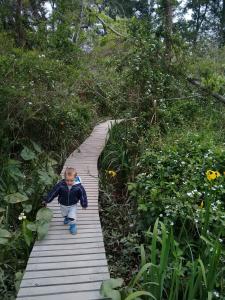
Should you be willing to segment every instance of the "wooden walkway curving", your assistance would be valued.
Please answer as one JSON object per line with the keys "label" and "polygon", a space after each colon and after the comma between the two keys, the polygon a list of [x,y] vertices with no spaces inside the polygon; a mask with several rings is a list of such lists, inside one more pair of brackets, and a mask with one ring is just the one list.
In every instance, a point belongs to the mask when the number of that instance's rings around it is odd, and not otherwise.
{"label": "wooden walkway curving", "polygon": [[34,246],[30,256],[17,298],[19,300],[97,300],[102,299],[99,292],[102,281],[110,278],[109,274],[98,210],[98,173],[97,164],[98,158],[105,144],[109,127],[112,125],[113,121],[107,121],[96,126],[89,138],[87,138],[83,144],[69,156],[65,163],[62,173],[67,166],[76,168],[85,188],[87,192],[89,202],[89,206],[87,210],[78,209],[78,233],[74,236],[69,233],[68,226],[63,225],[63,220],[60,214],[59,206],[56,200],[55,200],[47,206],[54,210],[54,217],[47,236],[43,241],[37,241]]}

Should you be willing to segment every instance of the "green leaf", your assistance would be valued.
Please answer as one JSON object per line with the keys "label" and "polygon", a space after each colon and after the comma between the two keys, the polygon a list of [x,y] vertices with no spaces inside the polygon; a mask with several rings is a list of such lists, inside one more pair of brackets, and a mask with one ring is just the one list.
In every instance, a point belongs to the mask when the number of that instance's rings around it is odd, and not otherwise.
{"label": "green leaf", "polygon": [[19,168],[21,164],[19,161],[13,160],[8,160],[8,164],[6,168],[7,168],[8,175],[14,179],[16,181],[21,180],[21,178],[24,178],[24,175]]}
{"label": "green leaf", "polygon": [[4,238],[0,238],[0,244],[2,245],[7,244],[8,240],[9,239]]}
{"label": "green leaf", "polygon": [[46,222],[50,222],[53,216],[53,213],[51,209],[47,208],[42,208],[37,212],[36,219],[36,220],[40,220]]}
{"label": "green leaf", "polygon": [[140,247],[141,257],[141,266],[143,267],[146,263],[146,255],[144,246],[143,243]]}
{"label": "green leaf", "polygon": [[200,265],[203,279],[204,281],[204,283],[207,289],[206,271],[204,265],[201,259],[199,257],[198,261]]}
{"label": "green leaf", "polygon": [[33,231],[37,231],[37,226],[35,222],[31,222],[26,225],[29,230]]}
{"label": "green leaf", "polygon": [[1,229],[0,227],[0,244],[2,244],[2,245],[7,243],[9,238],[11,237],[11,233],[5,229]]}
{"label": "green leaf", "polygon": [[137,299],[137,297],[146,295],[147,296],[148,296],[156,300],[157,300],[151,293],[144,291],[139,291],[135,292],[131,294],[127,297],[126,296],[125,300],[130,300]]}
{"label": "green leaf", "polygon": [[130,285],[132,288],[136,285],[137,282],[141,279],[143,274],[150,269],[151,266],[152,268],[152,263],[148,263],[144,265],[143,266],[141,269],[132,281]]}
{"label": "green leaf", "polygon": [[33,239],[33,235],[32,230],[29,229],[27,225],[28,223],[28,222],[26,219],[22,224],[22,230],[26,244],[27,244],[29,247]]}
{"label": "green leaf", "polygon": [[39,222],[37,226],[38,240],[41,240],[47,235],[49,227],[49,223],[45,222],[40,222],[40,224]]}
{"label": "green leaf", "polygon": [[52,177],[50,177],[48,173],[44,170],[40,170],[38,171],[39,179],[40,180],[42,184],[47,185],[52,185],[52,181],[53,181]]}
{"label": "green leaf", "polygon": [[0,238],[10,238],[11,237],[11,233],[5,229],[1,229],[0,227]]}
{"label": "green leaf", "polygon": [[25,160],[27,161],[35,159],[36,157],[35,153],[27,147],[25,146],[21,153],[21,157]]}
{"label": "green leaf", "polygon": [[58,164],[59,163],[55,160],[50,158],[48,158],[48,164],[47,162],[48,166],[54,166]]}
{"label": "green leaf", "polygon": [[31,212],[32,210],[32,204],[24,204],[23,202],[22,207],[23,205],[23,210],[27,213]]}
{"label": "green leaf", "polygon": [[23,273],[19,271],[19,273],[18,271],[15,275],[15,286],[17,293],[19,290],[21,281],[23,277]]}
{"label": "green leaf", "polygon": [[115,290],[115,288],[117,288],[121,287],[123,283],[123,279],[119,278],[115,279],[110,279],[103,282],[101,286],[101,290],[100,291],[102,296],[106,297],[110,297],[113,300],[121,300],[121,295],[119,291]]}
{"label": "green leaf", "polygon": [[5,208],[0,207],[0,213],[5,211]]}
{"label": "green leaf", "polygon": [[33,141],[31,141],[32,144],[36,152],[41,153],[42,151],[41,147],[39,145]]}
{"label": "green leaf", "polygon": [[5,201],[9,203],[18,203],[23,202],[28,200],[28,197],[26,195],[19,193],[14,193],[12,194],[6,195],[4,198]]}

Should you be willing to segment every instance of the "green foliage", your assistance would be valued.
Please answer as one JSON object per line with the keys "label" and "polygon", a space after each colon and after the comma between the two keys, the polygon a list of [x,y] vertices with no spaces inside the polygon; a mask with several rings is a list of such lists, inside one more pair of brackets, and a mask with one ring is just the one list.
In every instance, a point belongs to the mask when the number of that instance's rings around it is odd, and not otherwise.
{"label": "green foliage", "polygon": [[[158,219],[154,225],[153,233],[151,231],[150,251],[146,254],[142,251],[143,261],[147,261],[135,277],[131,281],[129,285],[118,292],[117,297],[112,296],[112,299],[137,299],[134,297],[143,296],[149,296],[145,299],[181,299],[185,300],[198,299],[212,299],[219,275],[219,264],[221,252],[221,245],[218,243],[212,246],[212,250],[207,256],[201,253],[199,258],[190,260],[185,259],[185,252],[181,249],[179,244],[175,241],[172,230],[168,231],[162,222],[159,227]],[[106,288],[109,284],[109,282],[104,282],[102,287]],[[187,252],[192,251],[190,244],[186,250]],[[135,291],[140,288],[144,288],[144,291]],[[109,294],[103,293],[104,296],[110,296],[110,291]],[[121,288],[121,285],[116,286]]]}
{"label": "green foliage", "polygon": [[123,283],[123,280],[121,279],[109,279],[102,284],[101,289],[101,295],[105,297],[110,297],[110,299],[115,300],[121,300],[120,292],[114,289],[121,287]]}
{"label": "green foliage", "polygon": [[1,156],[0,163],[1,168],[0,189],[0,226],[1,232],[9,232],[11,237],[1,236],[1,242],[3,246],[0,257],[0,269],[1,275],[0,292],[4,300],[15,295],[19,282],[14,276],[23,272],[32,245],[36,237],[41,240],[48,231],[49,222],[45,216],[39,216],[41,210],[36,218],[36,214],[39,209],[43,195],[55,182],[58,178],[56,171],[70,150],[75,148],[88,132],[96,116],[91,104],[82,103],[74,90],[74,83],[77,79],[79,72],[74,66],[66,64],[58,60],[53,60],[48,53],[14,48],[13,44],[7,36],[0,35],[1,41],[7,40],[6,47],[1,47],[0,72],[1,83],[0,94],[0,104],[1,108],[0,117],[1,122],[0,137],[1,143],[0,152]]}
{"label": "green foliage", "polygon": [[222,95],[225,93],[225,78],[224,74],[225,66],[224,61],[225,57],[224,52],[224,47],[219,49],[211,48],[206,50],[202,56],[195,56],[191,58],[190,64],[188,67],[190,73],[192,77],[199,79],[203,86],[204,86],[211,91],[216,92]]}
{"label": "green foliage", "polygon": [[4,200],[8,203],[14,204],[17,203],[23,202],[28,200],[28,197],[25,195],[18,193],[15,193],[7,195],[4,197]]}
{"label": "green foliage", "polygon": [[[212,183],[207,180],[205,174],[208,169],[218,170],[223,175],[224,155],[224,150],[214,146],[209,140],[204,140],[204,137],[196,133],[186,132],[186,137],[182,136],[171,144],[171,138],[163,147],[147,149],[140,159],[139,163],[140,172],[135,182],[130,185],[131,196],[138,201],[140,215],[141,213],[144,227],[148,228],[156,217],[160,215],[166,224],[181,224],[185,221],[193,231],[195,227],[199,228],[204,221],[204,210],[198,208],[202,200],[205,207],[209,198],[214,212],[211,221],[211,229],[223,227],[223,220],[221,219],[220,210],[224,193],[223,184],[224,180],[222,176]],[[216,234],[213,229],[212,235]],[[193,218],[196,222],[193,224]],[[217,217],[217,210],[219,215]]]}
{"label": "green foliage", "polygon": [[10,232],[4,229],[1,229],[0,227],[0,244],[5,244],[9,241],[8,240],[11,236]]}
{"label": "green foliage", "polygon": [[[208,266],[220,264],[219,256],[212,251],[212,261],[207,261],[212,245],[224,234],[223,201],[224,176],[218,177],[213,186],[200,174],[208,169],[218,170],[223,174],[224,152],[221,143],[224,139],[224,110],[206,97],[192,91],[186,82],[186,76],[196,77],[208,90],[224,94],[224,49],[212,49],[212,40],[224,45],[223,16],[224,7],[217,3],[206,1],[198,5],[189,1],[182,5],[176,2],[150,1],[65,1],[61,0],[51,1],[52,11],[46,11],[45,1],[27,1],[0,1],[0,120],[1,124],[0,133],[0,241],[2,248],[0,255],[0,293],[3,300],[14,299],[32,245],[36,237],[40,239],[46,234],[51,216],[48,210],[40,209],[40,203],[44,193],[57,179],[56,173],[69,152],[78,146],[98,117],[139,117],[124,124],[120,124],[111,131],[111,137],[99,164],[103,167],[101,211],[110,266],[113,275],[124,276],[126,285],[141,262],[142,269],[126,290],[116,290],[108,283],[107,293],[121,294],[122,299],[158,298],[173,285],[175,294],[170,294],[170,300],[178,298],[182,292],[187,299],[192,299],[200,290],[206,299],[214,296],[212,291],[217,273],[213,267],[208,274]],[[151,239],[150,229],[159,215],[169,230],[173,225],[176,242],[167,245],[171,233],[163,231],[163,248],[159,247],[161,240],[152,241],[156,254],[151,256],[142,246],[142,258],[138,258],[138,245]],[[159,282],[150,290],[148,281],[142,286],[143,277],[148,276],[152,258],[154,273]],[[165,55],[168,42],[165,36],[167,29],[165,24],[168,19],[172,22],[171,35],[171,62]],[[179,249],[176,255],[180,257],[185,253],[184,262],[178,259],[170,262],[169,252],[172,258],[177,251],[170,252],[173,247]],[[184,11],[192,9],[191,21],[183,17]],[[198,246],[201,250],[206,243],[204,255],[198,258]],[[208,289],[208,296],[201,288],[202,281]],[[176,13],[176,20],[169,15],[169,8]],[[191,249],[194,259],[186,251],[187,246]],[[176,132],[179,125],[184,133]],[[169,274],[162,273],[163,265]],[[174,262],[177,271],[172,273]]]}
{"label": "green foliage", "polygon": [[35,222],[31,223],[31,222],[27,224],[26,228],[34,232],[37,232],[38,238],[40,240],[44,238],[48,232],[49,226],[49,224],[53,216],[53,212],[48,208],[41,208],[37,213]]}
{"label": "green foliage", "polygon": [[[221,300],[224,288],[224,249],[223,245],[224,227],[224,157],[223,132],[219,130],[224,127],[224,107],[209,103],[206,111],[200,101],[194,103],[182,100],[175,103],[162,102],[157,110],[158,123],[149,125],[149,114],[136,120],[121,123],[113,128],[101,160],[104,169],[116,171],[116,177],[102,175],[104,191],[106,195],[101,198],[101,206],[103,210],[101,216],[107,244],[113,245],[115,237],[120,241],[121,232],[125,233],[122,241],[125,241],[120,261],[110,248],[106,248],[113,276],[125,277],[127,287],[120,289],[121,299],[125,299],[129,295],[140,290],[150,292],[157,299],[211,299],[218,294]],[[137,261],[124,259],[124,256],[132,258],[139,243],[144,243],[141,257],[138,261],[141,266],[140,272],[133,278]],[[208,170],[218,171],[221,176],[209,180],[206,174]],[[138,239],[130,240],[130,234],[138,235]],[[126,232],[127,222],[130,222],[130,233]],[[113,224],[110,219],[110,211],[113,216]],[[127,160],[123,159],[125,150]],[[128,268],[127,273],[121,270]],[[132,279],[129,284],[128,278]],[[128,214],[130,218],[124,217]]]}

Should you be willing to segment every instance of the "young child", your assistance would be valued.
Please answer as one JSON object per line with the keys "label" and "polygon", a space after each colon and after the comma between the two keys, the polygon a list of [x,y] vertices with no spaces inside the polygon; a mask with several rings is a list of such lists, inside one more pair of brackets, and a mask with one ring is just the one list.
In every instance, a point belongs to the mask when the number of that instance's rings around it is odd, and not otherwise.
{"label": "young child", "polygon": [[64,179],[57,183],[48,194],[44,201],[45,203],[49,203],[56,197],[58,197],[58,201],[60,204],[61,213],[64,218],[64,225],[69,224],[69,229],[72,235],[77,233],[76,216],[77,208],[77,204],[79,201],[83,209],[87,208],[88,204],[86,192],[83,186],[82,186],[80,177],[77,176],[77,171],[73,168],[66,168],[64,175]]}

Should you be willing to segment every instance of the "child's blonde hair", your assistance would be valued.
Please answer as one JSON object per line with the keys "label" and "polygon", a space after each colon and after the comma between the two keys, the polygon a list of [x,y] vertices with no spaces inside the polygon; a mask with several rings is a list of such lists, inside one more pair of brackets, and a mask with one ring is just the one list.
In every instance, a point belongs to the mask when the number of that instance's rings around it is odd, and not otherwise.
{"label": "child's blonde hair", "polygon": [[64,173],[64,177],[66,178],[68,176],[74,176],[74,179],[77,175],[77,173],[75,169],[76,168],[68,167],[67,167]]}

